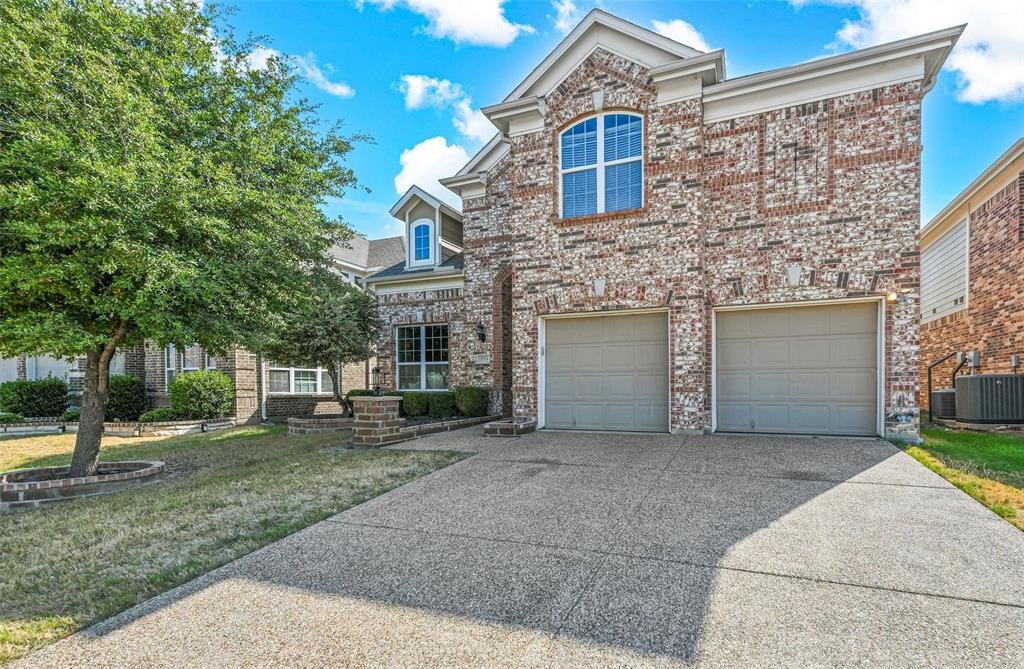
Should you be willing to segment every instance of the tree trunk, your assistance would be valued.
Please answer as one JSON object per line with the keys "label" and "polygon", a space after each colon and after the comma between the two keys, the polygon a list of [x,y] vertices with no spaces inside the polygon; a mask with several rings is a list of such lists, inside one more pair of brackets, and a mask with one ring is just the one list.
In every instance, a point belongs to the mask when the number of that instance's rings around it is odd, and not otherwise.
{"label": "tree trunk", "polygon": [[342,408],[342,416],[345,417],[349,416],[349,407],[342,394],[341,389],[341,375],[339,366],[330,366],[327,370],[329,376],[332,382],[332,387],[335,400],[338,401]]}
{"label": "tree trunk", "polygon": [[118,345],[127,332],[127,324],[122,322],[110,342],[102,347],[88,351],[78,428],[69,477],[81,477],[95,475],[98,466],[100,446],[104,428],[105,412],[109,391],[109,365]]}

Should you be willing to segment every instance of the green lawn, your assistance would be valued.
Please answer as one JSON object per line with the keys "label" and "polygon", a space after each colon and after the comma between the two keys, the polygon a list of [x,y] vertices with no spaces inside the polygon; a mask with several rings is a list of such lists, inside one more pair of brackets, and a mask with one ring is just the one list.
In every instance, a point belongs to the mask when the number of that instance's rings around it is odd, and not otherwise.
{"label": "green lawn", "polygon": [[[251,427],[207,434],[164,439],[104,440],[102,460],[157,459],[167,462],[171,476],[167,480],[110,495],[51,505],[43,509],[0,515],[0,665],[34,649],[182,583],[279,538],[460,459],[465,453],[343,449],[347,434],[287,436],[282,427]],[[69,463],[75,435],[50,435],[0,441],[0,470]]]}
{"label": "green lawn", "polygon": [[922,433],[924,444],[907,448],[908,453],[1020,529],[1024,530],[1024,437],[1005,434],[957,431],[940,428],[924,428]]}

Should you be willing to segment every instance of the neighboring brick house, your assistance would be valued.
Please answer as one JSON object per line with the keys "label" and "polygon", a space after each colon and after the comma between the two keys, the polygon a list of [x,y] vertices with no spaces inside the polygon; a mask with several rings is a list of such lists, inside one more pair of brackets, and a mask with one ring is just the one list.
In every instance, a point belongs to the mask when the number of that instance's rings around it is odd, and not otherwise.
{"label": "neighboring brick house", "polygon": [[[923,228],[921,235],[922,271],[921,294],[921,376],[924,383],[928,366],[951,352],[979,351],[982,373],[1003,373],[1011,371],[1011,356],[1016,355],[1024,359],[1024,138],[1020,138]],[[950,360],[934,369],[935,388],[949,388],[955,361]],[[928,405],[927,393],[922,392],[922,403]]]}
{"label": "neighboring brick house", "polygon": [[[228,375],[235,384],[235,416],[242,422],[255,422],[264,417],[271,420],[292,416],[339,413],[339,408],[333,397],[331,382],[326,370],[318,368],[290,368],[276,365],[240,347],[229,349],[225,355],[211,355],[197,346],[180,349],[174,346],[162,347],[149,342],[144,345],[127,347],[116,355],[111,364],[111,373],[132,374],[145,380],[148,405],[152,407],[168,406],[167,386],[175,376],[197,370],[216,369]],[[371,241],[357,235],[347,245],[331,248],[335,269],[353,284],[365,289],[365,278],[405,257],[404,238],[400,236]],[[45,357],[22,357],[0,360],[0,381],[43,378],[54,376],[65,378],[73,394],[81,392],[85,360],[67,361]],[[369,387],[372,360],[346,366],[342,371],[342,391]]]}
{"label": "neighboring brick house", "polygon": [[500,131],[458,174],[441,182],[461,196],[462,214],[414,188],[391,211],[406,224],[406,261],[370,278],[387,327],[378,353],[390,387],[428,390],[467,384],[493,387],[493,408],[553,428],[688,432],[713,430],[883,435],[916,440],[918,431],[918,256],[921,102],[963,27],[754,75],[726,80],[722,50],[705,54],[595,9],[499,104],[482,110]]}

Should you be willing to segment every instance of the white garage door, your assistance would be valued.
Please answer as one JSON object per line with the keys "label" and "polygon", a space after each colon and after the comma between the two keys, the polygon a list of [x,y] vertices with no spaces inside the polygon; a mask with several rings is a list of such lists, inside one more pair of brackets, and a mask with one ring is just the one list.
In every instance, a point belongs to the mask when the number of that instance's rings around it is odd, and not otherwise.
{"label": "white garage door", "polygon": [[878,304],[864,303],[717,312],[716,320],[717,430],[728,431],[826,434],[873,435],[877,433],[877,342]]}
{"label": "white garage door", "polygon": [[561,429],[639,431],[668,431],[668,355],[667,314],[660,313],[631,315],[549,319],[545,325],[545,427]]}

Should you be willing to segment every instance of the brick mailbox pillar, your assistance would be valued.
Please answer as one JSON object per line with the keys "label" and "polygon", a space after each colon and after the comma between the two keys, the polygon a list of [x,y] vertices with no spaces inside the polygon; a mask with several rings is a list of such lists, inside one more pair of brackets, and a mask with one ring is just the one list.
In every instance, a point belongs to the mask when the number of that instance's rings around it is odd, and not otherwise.
{"label": "brick mailbox pillar", "polygon": [[352,441],[353,446],[362,447],[379,447],[400,439],[399,403],[401,398],[397,396],[357,396],[351,398],[354,409],[354,417]]}

